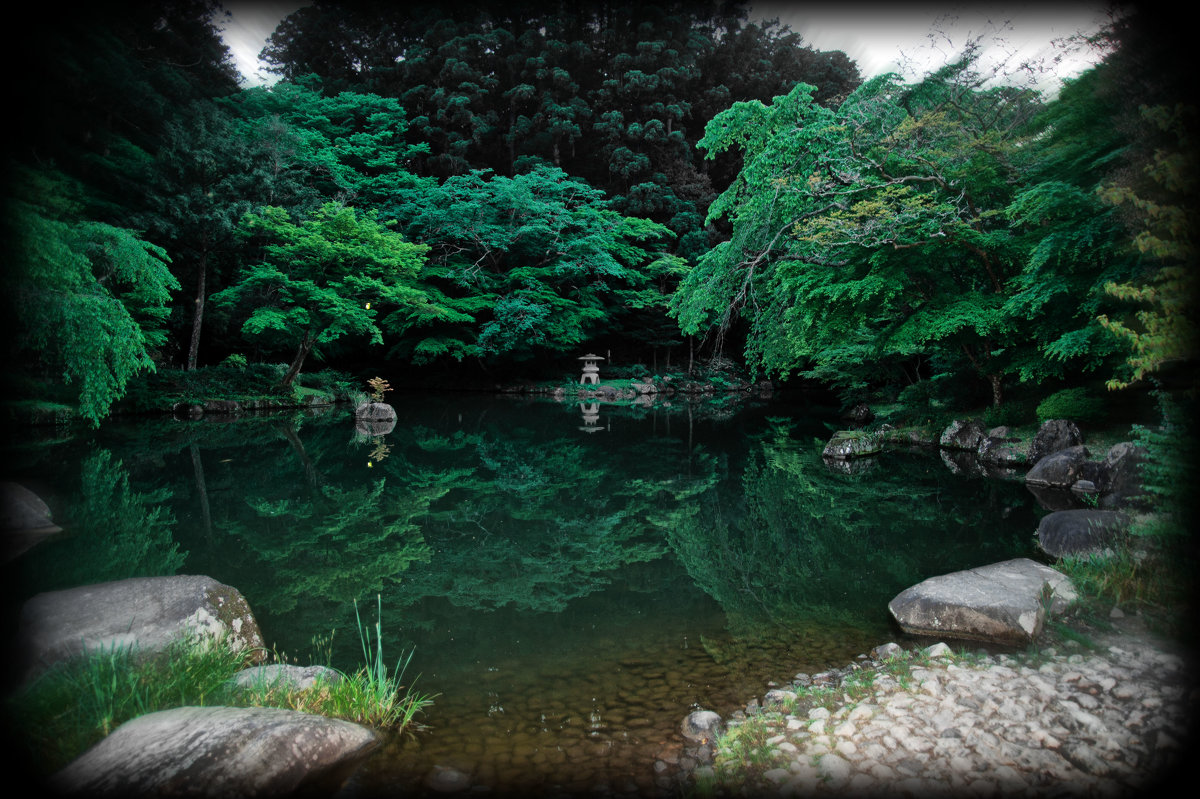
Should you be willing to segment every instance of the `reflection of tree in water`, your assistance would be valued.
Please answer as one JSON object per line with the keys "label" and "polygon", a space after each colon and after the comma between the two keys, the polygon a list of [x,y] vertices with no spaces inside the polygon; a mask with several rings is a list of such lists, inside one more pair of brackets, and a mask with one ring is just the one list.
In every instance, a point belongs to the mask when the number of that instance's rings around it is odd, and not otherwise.
{"label": "reflection of tree in water", "polygon": [[814,619],[860,626],[866,618],[886,618],[886,604],[898,591],[931,575],[981,565],[980,556],[998,560],[1026,553],[1029,539],[1000,529],[997,507],[1009,492],[993,483],[981,497],[979,481],[968,483],[954,477],[928,456],[917,456],[908,468],[880,468],[864,474],[843,474],[827,468],[820,459],[821,443],[793,440],[786,425],[778,423],[753,442],[739,488],[728,492],[709,491],[668,526],[670,544],[697,583],[720,603],[730,618],[731,627],[745,632],[762,625],[805,626]]}
{"label": "reflection of tree in water", "polygon": [[349,605],[354,599],[382,590],[387,582],[400,576],[414,562],[428,560],[431,554],[414,519],[425,512],[428,504],[440,494],[439,490],[389,487],[387,478],[362,486],[345,489],[325,484],[309,499],[250,497],[245,501],[258,517],[251,521],[232,521],[225,530],[238,538],[265,563],[272,576],[270,587],[258,601],[275,614],[292,610],[299,601],[324,600]]}
{"label": "reflection of tree in water", "polygon": [[22,562],[22,577],[39,592],[140,576],[174,575],[186,559],[172,536],[176,521],[166,503],[173,493],[166,488],[142,492],[131,490],[129,474],[122,461],[114,459],[110,451],[102,448],[83,461],[80,468],[79,491],[56,517],[65,532],[42,543],[24,556]]}
{"label": "reflection of tree in water", "polygon": [[[391,458],[376,465],[369,482],[335,467],[323,472],[293,427],[285,424],[278,429],[292,450],[291,471],[299,466],[304,480],[289,479],[281,468],[267,485],[274,491],[245,497],[244,504],[253,514],[242,513],[223,524],[226,532],[239,538],[261,561],[271,578],[257,600],[274,613],[289,612],[298,605],[324,600],[350,609],[352,601],[389,588],[415,562],[427,562],[433,553],[423,537],[420,523],[433,502],[445,494],[464,475],[457,470],[419,469],[403,458]],[[347,452],[345,442],[318,441],[318,453]]]}
{"label": "reflection of tree in water", "polygon": [[[431,597],[443,597],[462,608],[491,609],[507,606],[537,611],[561,611],[570,602],[609,584],[611,572],[629,564],[652,561],[667,551],[656,520],[664,508],[682,495],[675,489],[678,455],[664,447],[642,455],[641,470],[662,473],[662,479],[627,479],[618,465],[588,442],[566,437],[548,441],[528,430],[511,430],[460,437],[456,443],[463,457],[477,460],[480,467],[432,510],[422,526],[436,553],[429,563],[412,569],[393,596],[406,605]],[[443,450],[452,445],[444,437],[435,439]],[[701,466],[712,473],[712,458],[706,458]]]}

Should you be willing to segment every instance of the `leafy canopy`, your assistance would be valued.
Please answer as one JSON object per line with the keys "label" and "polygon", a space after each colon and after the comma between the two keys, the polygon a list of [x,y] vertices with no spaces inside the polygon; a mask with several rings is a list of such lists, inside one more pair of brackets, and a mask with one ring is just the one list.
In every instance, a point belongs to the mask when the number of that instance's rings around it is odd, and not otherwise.
{"label": "leafy canopy", "polygon": [[47,373],[57,373],[63,383],[72,386],[80,415],[95,426],[124,394],[127,384],[136,373],[154,370],[153,352],[166,341],[162,325],[169,312],[171,293],[180,286],[169,270],[165,251],[131,231],[82,216],[79,188],[58,172],[21,170],[20,194],[9,203],[5,220],[6,234],[12,250],[13,268],[5,273],[5,292],[13,317],[20,320],[15,345]]}
{"label": "leafy canopy", "polygon": [[264,239],[264,261],[243,269],[237,282],[213,297],[214,302],[249,313],[241,327],[245,338],[271,346],[296,346],[297,356],[283,384],[290,384],[313,346],[330,344],[350,335],[366,337],[371,344],[382,344],[382,331],[375,321],[381,309],[429,305],[428,296],[414,285],[428,246],[412,243],[372,218],[348,206],[328,202],[309,217],[296,221],[288,211],[274,206],[246,216],[241,226],[246,233]]}

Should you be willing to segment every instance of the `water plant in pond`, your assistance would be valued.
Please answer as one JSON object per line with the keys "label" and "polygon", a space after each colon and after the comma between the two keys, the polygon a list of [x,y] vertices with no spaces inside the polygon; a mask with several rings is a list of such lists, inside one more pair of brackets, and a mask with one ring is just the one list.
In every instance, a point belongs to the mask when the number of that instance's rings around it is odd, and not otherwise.
{"label": "water plant in pond", "polygon": [[719,783],[729,785],[740,783],[749,784],[774,764],[778,752],[767,743],[775,732],[767,717],[758,715],[748,717],[745,721],[729,727],[717,742],[714,765]]}
{"label": "water plant in pond", "polygon": [[355,611],[365,662],[364,667],[346,680],[350,690],[338,694],[341,700],[339,716],[381,727],[405,728],[413,722],[415,716],[433,701],[434,697],[414,692],[411,686],[405,688],[401,681],[414,653],[411,648],[406,656],[398,660],[395,668],[390,674],[383,657],[382,638],[382,612],[381,597],[377,595],[377,619],[374,626],[375,634],[373,640],[369,629],[363,625],[355,602]]}
{"label": "water plant in pond", "polygon": [[[401,683],[414,651],[399,660],[396,668],[390,675],[383,661],[381,624],[378,620],[375,626],[376,634],[373,639],[359,617],[359,633],[366,662],[359,670],[349,675],[332,668],[317,673],[310,684],[300,687],[285,678],[263,676],[238,689],[234,701],[240,705],[277,707],[342,719],[380,728],[402,731],[417,726],[415,719],[433,700],[433,696],[417,692]],[[332,632],[328,637],[315,636],[313,644],[324,653],[327,664],[332,655]],[[287,655],[276,652],[273,658],[278,662],[287,662]],[[355,602],[355,614],[358,619],[358,608]]]}

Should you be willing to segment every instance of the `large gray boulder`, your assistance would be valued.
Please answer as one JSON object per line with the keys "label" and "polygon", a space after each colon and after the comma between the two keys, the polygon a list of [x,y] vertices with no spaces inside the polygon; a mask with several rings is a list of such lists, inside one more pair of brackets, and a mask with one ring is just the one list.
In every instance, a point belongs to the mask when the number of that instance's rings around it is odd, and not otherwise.
{"label": "large gray boulder", "polygon": [[1096,485],[1104,495],[1102,502],[1106,507],[1123,507],[1145,505],[1142,469],[1146,461],[1147,454],[1145,449],[1130,442],[1121,442],[1110,448],[1102,464],[1101,481]]}
{"label": "large gray boulder", "polygon": [[32,678],[56,662],[97,649],[130,648],[147,654],[161,651],[174,641],[189,635],[221,639],[234,650],[245,650],[251,659],[261,660],[265,654],[260,629],[245,598],[235,589],[204,575],[134,578],[39,594],[24,603],[19,617],[16,652],[24,679]]}
{"label": "large gray boulder", "polygon": [[879,436],[867,434],[857,431],[837,431],[823,449],[822,455],[824,459],[847,460],[875,455],[881,451]]}
{"label": "large gray boulder", "polygon": [[147,714],[121,725],[103,740],[50,778],[49,787],[55,794],[92,797],[186,796],[205,797],[333,796],[378,745],[373,730],[345,721],[278,708],[185,707]]}
{"label": "large gray boulder", "polygon": [[1115,511],[1087,509],[1075,509],[1054,512],[1043,517],[1039,524],[1037,533],[1040,547],[1049,555],[1058,557],[1102,552],[1109,547],[1129,528],[1130,520],[1126,514]]}
{"label": "large gray boulder", "polygon": [[1028,456],[1028,463],[1032,465],[1049,455],[1079,445],[1083,443],[1082,435],[1075,423],[1068,420],[1048,420],[1042,424],[1029,445]]}
{"label": "large gray boulder", "polygon": [[355,410],[355,418],[359,421],[374,422],[395,421],[397,418],[396,410],[390,405],[382,402],[365,402],[358,405]]}
{"label": "large gray boulder", "polygon": [[690,713],[683,721],[681,725],[681,733],[688,741],[700,743],[713,743],[718,736],[724,731],[724,723],[719,714],[708,710],[697,710]]}
{"label": "large gray boulder", "polygon": [[1102,465],[1098,462],[1089,460],[1091,454],[1084,445],[1077,445],[1043,457],[1026,473],[1025,483],[1036,486],[1065,489],[1070,489],[1078,480],[1086,480],[1096,483],[1100,481]]}
{"label": "large gray boulder", "polygon": [[976,451],[985,437],[981,426],[976,420],[954,420],[948,425],[939,438],[939,446],[948,449]]}
{"label": "large gray boulder", "polygon": [[1068,578],[1059,572],[1025,557],[930,578],[901,592],[889,604],[889,611],[904,630],[910,634],[987,641],[1013,645],[1023,645],[1037,638],[1043,629],[1048,613],[1061,613],[1077,595]]}

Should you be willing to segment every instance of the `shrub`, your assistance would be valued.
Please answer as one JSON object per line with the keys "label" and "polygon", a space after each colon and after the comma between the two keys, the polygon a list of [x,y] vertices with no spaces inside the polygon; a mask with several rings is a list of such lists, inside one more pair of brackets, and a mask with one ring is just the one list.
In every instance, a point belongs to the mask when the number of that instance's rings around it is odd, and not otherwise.
{"label": "shrub", "polygon": [[1083,387],[1075,387],[1060,391],[1047,397],[1037,406],[1036,412],[1038,423],[1053,419],[1065,419],[1084,424],[1098,424],[1104,421],[1106,414],[1106,409],[1104,401],[1096,397]]}

